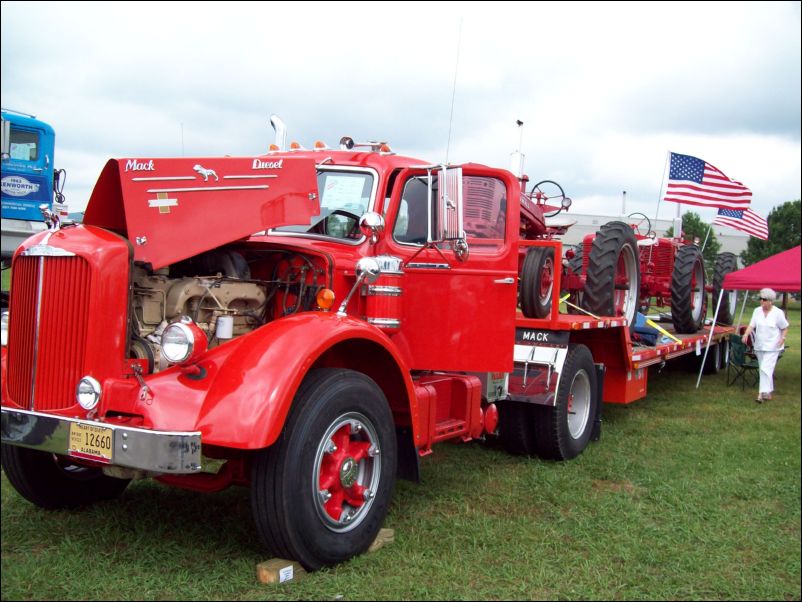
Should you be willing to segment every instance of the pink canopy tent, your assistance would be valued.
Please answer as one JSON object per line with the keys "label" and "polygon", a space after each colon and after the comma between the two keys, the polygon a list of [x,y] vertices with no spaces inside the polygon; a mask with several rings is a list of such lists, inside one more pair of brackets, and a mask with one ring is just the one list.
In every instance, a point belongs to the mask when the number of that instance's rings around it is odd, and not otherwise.
{"label": "pink canopy tent", "polygon": [[[728,274],[724,278],[721,291],[717,302],[713,320],[715,325],[725,290],[759,290],[763,288],[770,288],[778,292],[796,292],[802,289],[801,260],[801,245],[779,253],[745,268]],[[713,334],[713,328],[711,327],[696,386],[698,389],[701,379],[702,373],[707,357]],[[743,313],[742,306],[741,317]]]}
{"label": "pink canopy tent", "polygon": [[723,281],[723,288],[729,290],[758,290],[764,288],[770,288],[778,292],[797,292],[802,289],[801,278],[802,266],[800,260],[800,245],[791,249],[779,253],[745,268],[726,275]]}

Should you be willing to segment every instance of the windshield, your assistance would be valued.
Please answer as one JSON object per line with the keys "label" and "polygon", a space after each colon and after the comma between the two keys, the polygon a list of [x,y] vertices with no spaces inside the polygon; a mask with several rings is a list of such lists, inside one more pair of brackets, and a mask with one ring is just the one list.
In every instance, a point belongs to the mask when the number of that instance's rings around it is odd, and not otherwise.
{"label": "windshield", "polygon": [[362,236],[358,225],[360,217],[367,211],[374,186],[374,176],[370,173],[359,171],[322,170],[318,172],[317,180],[321,209],[320,215],[314,216],[308,224],[287,226],[276,228],[275,232],[297,232],[317,234],[338,238],[356,240]]}

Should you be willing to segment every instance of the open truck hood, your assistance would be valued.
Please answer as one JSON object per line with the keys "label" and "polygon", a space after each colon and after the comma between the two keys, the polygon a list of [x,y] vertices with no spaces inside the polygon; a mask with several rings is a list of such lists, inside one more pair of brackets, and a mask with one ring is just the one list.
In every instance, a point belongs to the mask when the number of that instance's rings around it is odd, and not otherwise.
{"label": "open truck hood", "polygon": [[105,166],[89,200],[83,223],[116,231],[128,238],[133,245],[135,261],[148,263],[157,269],[260,231],[284,225],[309,223],[312,217],[320,214],[315,162],[308,157],[264,157],[112,159]]}

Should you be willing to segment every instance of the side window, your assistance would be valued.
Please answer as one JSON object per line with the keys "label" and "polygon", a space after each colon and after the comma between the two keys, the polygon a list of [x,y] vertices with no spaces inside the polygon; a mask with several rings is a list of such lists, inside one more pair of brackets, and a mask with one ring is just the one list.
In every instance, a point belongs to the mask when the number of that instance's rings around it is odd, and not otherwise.
{"label": "side window", "polygon": [[11,159],[30,161],[36,161],[39,157],[39,135],[35,132],[17,129],[12,126],[10,137],[10,155]]}
{"label": "side window", "polygon": [[468,241],[473,241],[479,244],[487,244],[502,245],[505,237],[506,211],[506,187],[503,181],[494,178],[467,176],[463,178],[464,228]]}
{"label": "side window", "polygon": [[396,241],[404,243],[421,244],[426,243],[428,235],[428,223],[427,214],[428,204],[427,200],[428,196],[427,179],[415,177],[405,183],[398,215],[393,231],[393,235]]}

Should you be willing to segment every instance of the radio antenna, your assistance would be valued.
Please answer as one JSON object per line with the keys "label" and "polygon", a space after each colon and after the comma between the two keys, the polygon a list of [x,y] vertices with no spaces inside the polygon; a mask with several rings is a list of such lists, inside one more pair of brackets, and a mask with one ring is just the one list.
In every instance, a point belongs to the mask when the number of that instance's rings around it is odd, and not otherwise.
{"label": "radio antenna", "polygon": [[462,23],[463,19],[461,17],[459,27],[457,49],[454,77],[452,89],[452,94],[449,124],[449,128],[447,145],[445,163],[448,164],[448,159],[450,148],[452,130],[454,106],[459,60],[460,55]]}

